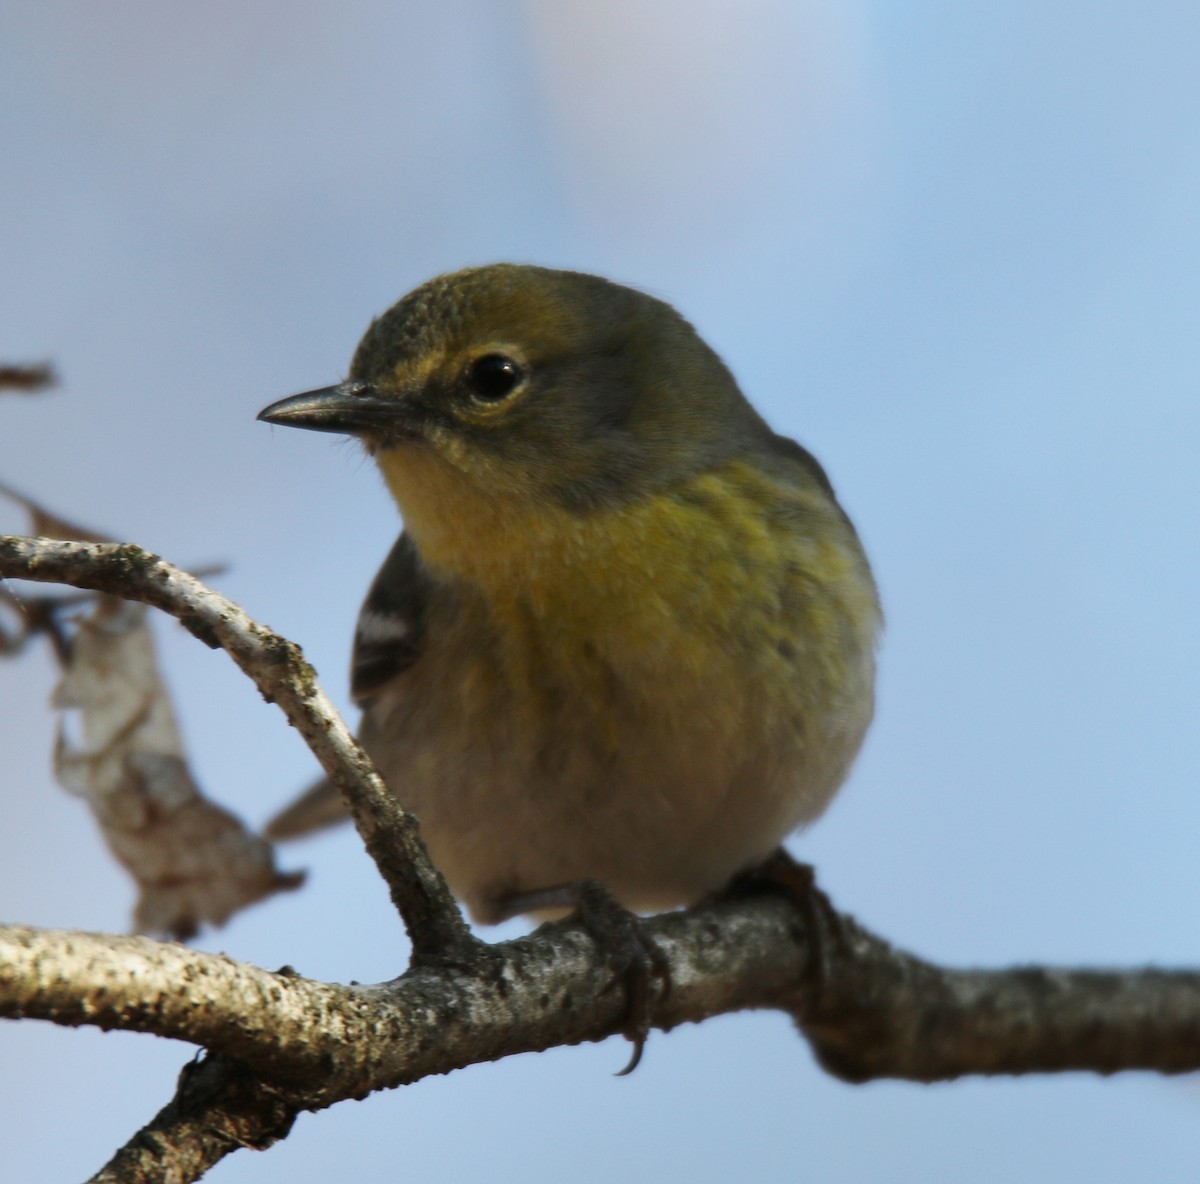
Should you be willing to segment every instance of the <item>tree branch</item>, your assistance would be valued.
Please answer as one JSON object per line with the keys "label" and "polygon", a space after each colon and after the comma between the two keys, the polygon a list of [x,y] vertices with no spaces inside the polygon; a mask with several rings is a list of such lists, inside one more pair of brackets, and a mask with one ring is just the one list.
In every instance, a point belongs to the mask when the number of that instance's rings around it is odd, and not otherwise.
{"label": "tree branch", "polygon": [[415,961],[470,956],[476,944],[443,880],[428,858],[414,818],[400,807],[319,686],[299,647],[251,619],[241,608],[171,564],[133,544],[100,544],[0,535],[0,576],[66,584],[149,604],[177,618],[190,632],[212,648],[222,648],[254,682],[266,700],[278,704],[301,734],[347,802],[359,833],[386,883],[409,932]]}
{"label": "tree branch", "polygon": [[831,954],[827,983],[796,1015],[822,1066],[845,1081],[860,1082],[887,1077],[927,1083],[971,1075],[1010,1075],[1073,1071],[1112,1072],[1141,1069],[1173,1074],[1200,1069],[1200,970],[1106,970],[1025,966],[994,970],[946,969],[895,949],[850,918],[837,917],[844,935]]}
{"label": "tree branch", "polygon": [[[585,929],[569,920],[494,947],[470,965],[414,968],[389,984],[345,986],[308,980],[287,969],[273,973],[228,958],[142,938],[0,926],[0,1015],[142,1032],[182,1039],[237,1060],[293,1094],[305,1110],[507,1055],[608,1038],[621,1032],[626,1018],[622,993],[611,990],[611,972]],[[770,894],[652,918],[646,928],[670,963],[672,991],[655,1005],[654,1026],[664,1030],[731,1011],[770,1008],[791,1012],[827,1069],[850,1082],[887,1077],[929,1082],[968,1075],[1145,1069],[1174,1074],[1200,1069],[1200,971],[1110,971],[1022,967],[997,970],[944,969],[891,946],[847,916],[833,915],[847,937],[836,944],[827,976],[815,982],[808,965],[812,942],[790,900]]]}
{"label": "tree branch", "polygon": [[185,1184],[198,1179],[225,1156],[241,1148],[264,1150],[289,1133],[297,1111],[280,1093],[240,1065],[220,1056],[207,1056],[184,1067],[180,1074],[175,1095],[153,1120],[135,1134],[87,1184]]}
{"label": "tree branch", "polygon": [[[193,1164],[207,1166],[239,1146],[265,1146],[284,1134],[294,1114],[509,1055],[605,1038],[622,1032],[625,1002],[592,938],[575,922],[559,922],[517,941],[496,945],[471,965],[416,966],[394,982],[367,986],[322,983],[149,939],[0,927],[0,1015],[139,1031],[191,1041],[216,1054],[198,1078],[185,1075],[176,1099],[117,1155],[130,1173],[97,1176],[97,1180],[196,1179],[198,1175],[139,1176],[129,1164]],[[1143,1069],[1175,1074],[1200,1069],[1200,971],[1109,971],[1021,968],[988,971],[939,968],[889,945],[845,916],[827,916],[838,933],[826,977],[814,982],[810,967],[811,937],[790,899],[770,893],[650,919],[646,928],[669,961],[673,990],[655,1005],[654,1025],[662,1030],[729,1012],[770,1007],[792,1013],[826,1069],[853,1083],[885,1077],[925,1082],[969,1075]]]}

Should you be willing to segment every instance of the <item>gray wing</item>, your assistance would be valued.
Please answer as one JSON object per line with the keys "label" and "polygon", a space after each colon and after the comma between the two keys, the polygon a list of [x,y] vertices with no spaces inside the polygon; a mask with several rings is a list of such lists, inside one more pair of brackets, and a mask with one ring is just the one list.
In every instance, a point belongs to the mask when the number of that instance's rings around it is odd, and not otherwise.
{"label": "gray wing", "polygon": [[358,617],[351,661],[351,695],[358,706],[365,707],[385,684],[411,666],[421,653],[430,583],[414,545],[407,535],[402,533],[384,562],[365,598]]}

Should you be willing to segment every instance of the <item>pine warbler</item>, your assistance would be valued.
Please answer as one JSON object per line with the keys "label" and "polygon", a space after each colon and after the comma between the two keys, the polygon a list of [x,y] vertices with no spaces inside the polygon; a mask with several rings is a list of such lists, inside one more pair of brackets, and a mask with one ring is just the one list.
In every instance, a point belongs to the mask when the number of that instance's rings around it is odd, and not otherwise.
{"label": "pine warbler", "polygon": [[374,457],[401,512],[405,528],[374,582],[359,616],[352,668],[352,693],[363,710],[360,738],[394,792],[418,817],[432,857],[477,922],[570,904],[568,886],[596,879],[630,910],[656,910],[693,902],[770,854],[790,831],[820,815],[846,776],[873,713],[874,649],[881,621],[876,591],[861,545],[818,462],[801,445],[773,433],[745,399],[724,364],[677,312],[663,301],[590,275],[502,263],[442,276],[415,290],[372,323],[356,352],[347,382],[273,403],[259,417],[269,422],[357,436]]}

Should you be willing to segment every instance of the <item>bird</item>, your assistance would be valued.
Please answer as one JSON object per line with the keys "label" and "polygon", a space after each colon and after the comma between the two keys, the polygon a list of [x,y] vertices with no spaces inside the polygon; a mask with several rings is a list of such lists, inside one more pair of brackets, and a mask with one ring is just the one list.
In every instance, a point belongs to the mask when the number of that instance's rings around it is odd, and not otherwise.
{"label": "bird", "polygon": [[[417,816],[430,855],[476,923],[558,915],[577,904],[579,884],[597,884],[631,912],[650,913],[693,904],[771,856],[790,833],[820,816],[848,775],[873,715],[876,653],[882,618],[875,581],[858,535],[820,463],[801,445],[773,431],[747,400],[727,366],[673,306],[641,290],[586,273],[500,262],[436,276],[372,321],[341,383],[279,400],[258,415],[268,423],[349,435],[362,442],[397,504],[404,525],[360,608],[353,648],[350,691],[362,714],[358,737],[394,795]],[[278,816],[268,833],[291,835],[337,812],[327,784]]]}

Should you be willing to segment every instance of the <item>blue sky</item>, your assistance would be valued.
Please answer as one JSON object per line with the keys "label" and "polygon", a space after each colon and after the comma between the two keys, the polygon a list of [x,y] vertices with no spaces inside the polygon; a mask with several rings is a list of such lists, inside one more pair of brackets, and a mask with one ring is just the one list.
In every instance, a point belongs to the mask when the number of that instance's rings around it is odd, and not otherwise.
{"label": "blue sky", "polygon": [[[668,298],[699,326],[770,420],[821,457],[870,549],[887,609],[878,719],[854,775],[825,820],[793,842],[840,904],[898,944],[947,963],[1197,964],[1199,904],[1200,531],[1200,91],[1194,70],[1200,11],[1194,4],[945,3],[623,0],[599,6],[469,0],[180,6],[137,0],[104,6],[48,1],[0,9],[0,271],[0,358],[57,361],[64,386],[43,398],[0,401],[0,480],[101,531],[145,544],[184,564],[230,563],[221,589],[302,644],[343,707],[351,617],[398,524],[375,473],[352,446],[254,423],[267,401],[339,379],[369,318],[433,273],[503,258],[597,271]],[[508,1060],[300,1120],[293,1138],[266,1155],[237,1154],[211,1173],[214,1182],[437,1178],[830,1181],[1191,1179],[1200,1149],[1200,1097],[1193,1083],[1137,1076],[848,1087],[825,1078],[781,1016],[734,1016],[654,1039],[632,1079],[612,1080],[626,1053],[617,1043]],[[6,1170],[16,1179],[80,1179],[162,1103],[190,1049],[147,1038],[0,1025]],[[51,782],[50,664],[36,653],[0,667],[5,777],[0,799],[0,915],[40,925],[122,930],[133,898],[81,807]],[[259,963],[343,981],[391,978],[405,960],[401,929],[352,833],[343,831],[286,851],[285,864],[310,868],[310,887],[253,910],[199,944]],[[200,780],[211,795],[258,824],[311,775],[311,757],[225,660],[165,624],[158,634]]]}

